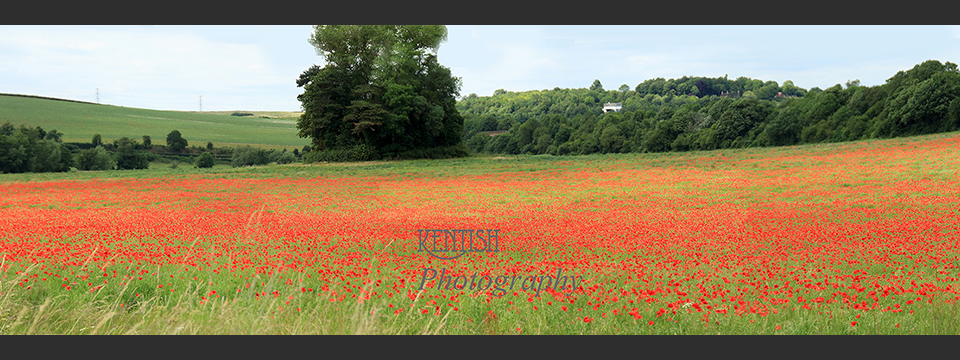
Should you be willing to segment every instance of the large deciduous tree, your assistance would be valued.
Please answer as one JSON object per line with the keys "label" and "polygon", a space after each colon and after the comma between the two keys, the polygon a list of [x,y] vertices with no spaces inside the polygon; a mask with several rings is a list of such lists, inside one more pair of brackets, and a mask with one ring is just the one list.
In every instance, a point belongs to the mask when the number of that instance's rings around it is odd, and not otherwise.
{"label": "large deciduous tree", "polygon": [[463,119],[455,107],[460,88],[460,79],[452,76],[450,70],[438,64],[435,52],[447,36],[446,26],[416,25],[316,25],[309,42],[327,62],[323,67],[315,65],[302,73],[296,83],[305,90],[299,97],[304,111],[298,122],[299,136],[312,139],[313,151],[332,151],[364,149],[361,153],[374,156],[397,157],[412,151],[443,147],[461,149],[457,152],[465,156],[468,152],[462,143]]}

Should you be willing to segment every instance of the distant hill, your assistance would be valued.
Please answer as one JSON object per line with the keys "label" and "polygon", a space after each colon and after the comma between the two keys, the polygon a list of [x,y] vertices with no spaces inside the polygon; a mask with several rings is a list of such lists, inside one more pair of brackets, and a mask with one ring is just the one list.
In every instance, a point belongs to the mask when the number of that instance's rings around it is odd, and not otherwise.
{"label": "distant hill", "polygon": [[[189,112],[140,109],[29,95],[0,94],[0,123],[8,122],[16,126],[23,124],[32,127],[39,126],[48,131],[55,130],[64,134],[63,142],[90,142],[94,134],[101,134],[104,143],[123,137],[140,140],[144,134],[150,136],[153,144],[164,145],[167,134],[173,130],[178,130],[191,145],[203,146],[208,142],[212,142],[217,146],[232,146],[241,144],[260,145],[267,147],[300,147],[310,144],[310,139],[298,138],[296,124],[298,113],[285,112],[230,111],[210,112]],[[230,116],[235,113],[250,113],[254,116]]]}

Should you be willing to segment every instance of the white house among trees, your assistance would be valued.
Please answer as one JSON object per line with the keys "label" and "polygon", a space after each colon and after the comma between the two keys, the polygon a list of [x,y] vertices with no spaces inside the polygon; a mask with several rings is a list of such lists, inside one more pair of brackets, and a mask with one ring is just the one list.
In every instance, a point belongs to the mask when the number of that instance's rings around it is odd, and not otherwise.
{"label": "white house among trees", "polygon": [[619,112],[622,108],[622,103],[604,103],[603,106],[603,112],[606,113],[610,111],[612,111]]}

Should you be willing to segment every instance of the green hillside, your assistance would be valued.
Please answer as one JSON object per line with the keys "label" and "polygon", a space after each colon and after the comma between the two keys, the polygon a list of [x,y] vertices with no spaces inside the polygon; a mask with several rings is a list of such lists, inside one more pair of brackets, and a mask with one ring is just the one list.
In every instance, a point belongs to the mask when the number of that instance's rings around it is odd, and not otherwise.
{"label": "green hillside", "polygon": [[54,129],[64,134],[63,142],[90,142],[94,134],[101,134],[103,141],[108,142],[124,137],[140,140],[144,134],[150,136],[154,145],[164,145],[167,134],[173,130],[178,130],[191,145],[202,146],[211,141],[217,146],[232,146],[240,144],[260,145],[267,148],[286,147],[301,147],[310,143],[309,139],[298,138],[295,113],[289,113],[291,117],[277,117],[280,113],[272,111],[269,119],[256,116],[232,116],[227,112],[208,113],[150,110],[19,95],[0,94],[0,123],[8,122],[16,126],[23,124],[31,127],[39,126],[48,131]]}

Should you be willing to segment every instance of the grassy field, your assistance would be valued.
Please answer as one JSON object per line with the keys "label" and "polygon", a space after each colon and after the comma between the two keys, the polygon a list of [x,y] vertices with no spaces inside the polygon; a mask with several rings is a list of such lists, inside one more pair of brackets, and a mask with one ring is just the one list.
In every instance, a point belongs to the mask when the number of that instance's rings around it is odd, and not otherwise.
{"label": "grassy field", "polygon": [[[0,334],[959,334],[960,323],[960,133],[837,144],[684,153],[596,155],[579,157],[525,156],[483,156],[460,159],[199,169],[156,166],[150,170],[0,175]],[[418,235],[420,229],[499,229],[498,252],[469,253],[452,260],[441,260],[421,251]],[[576,286],[547,289],[543,284],[558,271],[580,280]],[[452,276],[453,289],[427,276],[428,268]],[[474,290],[468,284],[475,273],[482,280]],[[483,275],[499,283],[484,289]]]}
{"label": "grassy field", "polygon": [[297,137],[296,118],[300,113],[242,111],[255,114],[255,116],[230,116],[234,112],[192,112],[166,111],[130,108],[125,107],[0,94],[0,123],[8,122],[14,125],[41,126],[45,131],[56,130],[64,134],[63,142],[90,142],[94,134],[99,133],[105,143],[124,137],[140,141],[143,135],[149,135],[154,145],[164,145],[167,134],[173,130],[178,130],[191,146],[205,146],[208,141],[219,147],[246,144],[268,148],[299,148],[310,143],[308,139]]}

